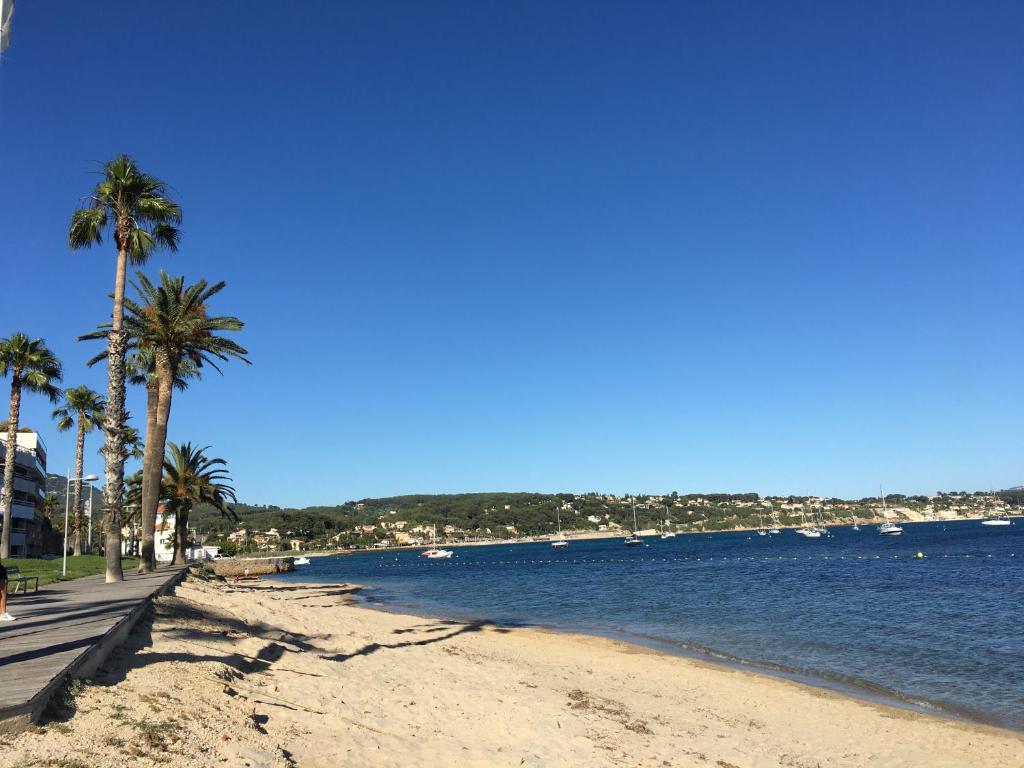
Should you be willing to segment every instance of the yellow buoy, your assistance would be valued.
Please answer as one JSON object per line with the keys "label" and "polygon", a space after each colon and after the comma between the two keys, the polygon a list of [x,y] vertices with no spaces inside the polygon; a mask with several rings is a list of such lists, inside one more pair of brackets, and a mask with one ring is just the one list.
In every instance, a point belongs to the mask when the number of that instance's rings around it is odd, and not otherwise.
{"label": "yellow buoy", "polygon": [[922,552],[918,552],[916,555],[917,558],[924,558],[925,556]]}

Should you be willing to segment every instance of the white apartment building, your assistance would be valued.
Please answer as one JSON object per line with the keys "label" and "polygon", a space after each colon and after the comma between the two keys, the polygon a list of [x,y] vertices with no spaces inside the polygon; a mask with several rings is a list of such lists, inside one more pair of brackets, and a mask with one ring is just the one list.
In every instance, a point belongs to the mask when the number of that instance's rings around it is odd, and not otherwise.
{"label": "white apartment building", "polygon": [[[42,555],[42,540],[43,502],[45,498],[46,478],[46,449],[38,434],[28,430],[18,432],[15,456],[14,485],[10,541],[12,557],[33,557]],[[6,464],[6,434],[0,437],[0,472]]]}

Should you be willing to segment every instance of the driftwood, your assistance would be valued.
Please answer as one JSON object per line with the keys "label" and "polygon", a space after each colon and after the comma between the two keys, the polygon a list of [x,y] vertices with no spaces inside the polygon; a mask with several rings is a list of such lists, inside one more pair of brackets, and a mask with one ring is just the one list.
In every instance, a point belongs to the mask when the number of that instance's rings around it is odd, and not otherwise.
{"label": "driftwood", "polygon": [[266,575],[294,571],[294,557],[282,557],[280,558],[225,559],[215,560],[212,565],[216,574],[225,577],[238,577]]}

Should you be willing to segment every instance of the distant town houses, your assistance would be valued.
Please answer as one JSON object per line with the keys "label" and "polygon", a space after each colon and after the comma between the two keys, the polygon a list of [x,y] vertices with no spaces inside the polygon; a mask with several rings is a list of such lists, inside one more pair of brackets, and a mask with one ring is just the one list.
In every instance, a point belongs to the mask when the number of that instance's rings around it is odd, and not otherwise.
{"label": "distant town houses", "polygon": [[795,526],[816,521],[828,525],[889,520],[904,522],[969,519],[1021,513],[1024,495],[1024,489],[1015,494],[967,493],[939,493],[926,496],[887,495],[884,505],[880,498],[842,499],[818,496],[759,496],[753,493],[737,494],[713,493],[637,495],[596,494],[462,494],[438,497],[411,497],[406,501],[368,499],[328,509],[331,514],[276,509],[264,516],[265,526],[254,525],[251,518],[234,530],[221,530],[219,538],[245,551],[409,547],[481,542],[546,540],[555,532],[558,519],[567,536],[602,535],[616,536],[633,529],[632,510],[635,505],[640,530],[660,530],[664,526],[679,532],[740,530],[771,526]]}

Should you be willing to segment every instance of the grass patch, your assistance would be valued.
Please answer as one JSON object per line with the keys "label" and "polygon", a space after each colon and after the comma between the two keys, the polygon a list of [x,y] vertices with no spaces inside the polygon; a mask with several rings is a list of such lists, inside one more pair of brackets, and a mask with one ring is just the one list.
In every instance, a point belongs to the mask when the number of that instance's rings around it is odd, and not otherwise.
{"label": "grass patch", "polygon": [[[105,558],[100,555],[83,555],[75,557],[70,555],[67,559],[67,576],[62,578],[62,559],[46,560],[35,558],[11,558],[3,560],[5,565],[18,567],[25,576],[39,576],[39,586],[59,581],[68,580],[94,575],[104,574],[106,569]],[[127,572],[137,569],[139,559],[132,557],[122,559],[122,569]]]}

